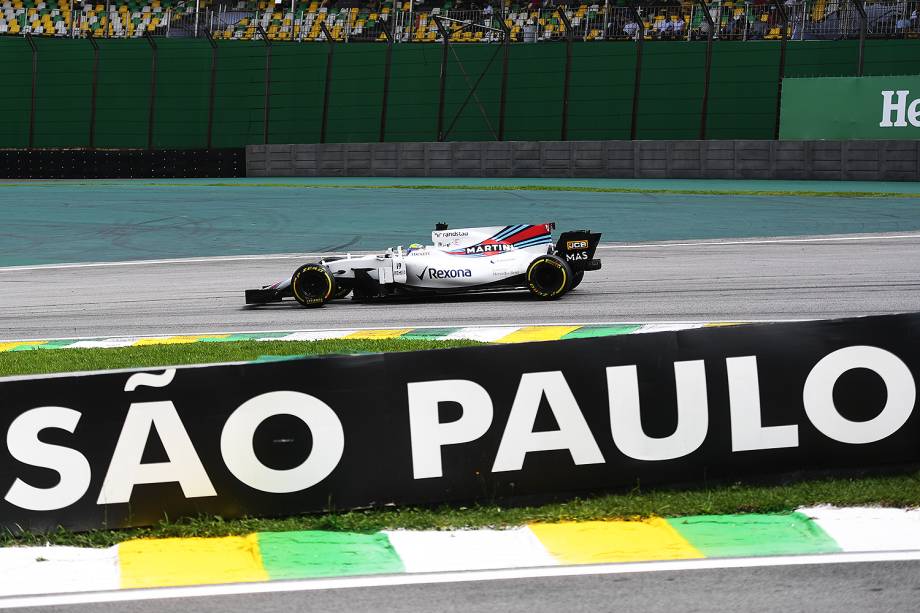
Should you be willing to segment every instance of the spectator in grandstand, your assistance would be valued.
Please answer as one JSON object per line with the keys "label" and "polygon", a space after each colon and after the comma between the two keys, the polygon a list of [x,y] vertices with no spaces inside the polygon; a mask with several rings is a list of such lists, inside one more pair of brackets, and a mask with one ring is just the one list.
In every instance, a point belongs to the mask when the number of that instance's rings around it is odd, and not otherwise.
{"label": "spectator in grandstand", "polygon": [[482,13],[484,18],[490,18],[493,14],[493,8],[491,2],[487,2],[484,8]]}
{"label": "spectator in grandstand", "polygon": [[759,18],[756,18],[751,26],[747,37],[751,40],[763,40],[768,31],[767,23]]}
{"label": "spectator in grandstand", "polygon": [[726,38],[733,39],[739,39],[743,38],[746,22],[743,16],[744,15],[736,14],[727,22],[725,30]]}
{"label": "spectator in grandstand", "polygon": [[527,43],[531,43],[536,42],[537,34],[537,30],[536,25],[533,19],[529,19],[524,25],[522,30],[523,32],[523,42]]}
{"label": "spectator in grandstand", "polygon": [[670,39],[672,31],[671,21],[666,17],[656,21],[655,26],[656,31],[657,35],[660,39]]}
{"label": "spectator in grandstand", "polygon": [[906,14],[902,14],[897,20],[895,30],[896,34],[898,38],[905,38],[906,34],[910,27],[910,22]]}
{"label": "spectator in grandstand", "polygon": [[638,37],[639,25],[631,18],[629,18],[623,28],[623,32],[630,38],[636,40]]}
{"label": "spectator in grandstand", "polygon": [[710,29],[709,23],[705,19],[700,22],[699,28],[693,36],[693,38],[698,40],[707,39],[709,35]]}
{"label": "spectator in grandstand", "polygon": [[673,35],[675,39],[683,39],[686,23],[682,15],[678,15],[677,19],[672,23]]}

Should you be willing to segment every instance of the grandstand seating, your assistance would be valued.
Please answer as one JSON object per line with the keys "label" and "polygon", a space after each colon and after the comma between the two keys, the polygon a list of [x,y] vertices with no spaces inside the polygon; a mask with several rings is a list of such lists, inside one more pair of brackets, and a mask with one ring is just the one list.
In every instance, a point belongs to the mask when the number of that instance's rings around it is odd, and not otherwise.
{"label": "grandstand seating", "polygon": [[[105,5],[96,0],[0,0],[0,35],[86,36],[130,38],[151,35],[188,36],[208,29],[215,39],[244,40],[258,39],[260,26],[271,41],[325,41],[320,23],[325,24],[334,40],[386,41],[382,22],[399,42],[435,42],[441,39],[433,17],[450,17],[443,23],[450,31],[450,42],[487,42],[501,40],[501,14],[514,42],[559,39],[566,37],[565,24],[552,7],[530,8],[541,3],[522,0],[495,0],[493,15],[481,10],[459,9],[462,0],[436,0],[413,4],[408,0],[228,0],[199,0],[201,23],[194,19],[195,2],[179,0],[110,0]],[[717,0],[710,4],[719,39],[774,39],[782,37],[774,7],[759,0]],[[570,3],[566,11],[575,39],[589,41],[630,37],[625,0],[613,0],[607,3]],[[706,38],[704,18],[691,0],[682,0],[663,5],[651,4],[642,9],[646,39],[681,39]],[[796,5],[793,11],[811,24],[819,25],[840,4],[829,0],[807,0]],[[907,36],[920,35],[920,24],[913,18]],[[790,23],[787,33],[792,37],[795,27]]]}

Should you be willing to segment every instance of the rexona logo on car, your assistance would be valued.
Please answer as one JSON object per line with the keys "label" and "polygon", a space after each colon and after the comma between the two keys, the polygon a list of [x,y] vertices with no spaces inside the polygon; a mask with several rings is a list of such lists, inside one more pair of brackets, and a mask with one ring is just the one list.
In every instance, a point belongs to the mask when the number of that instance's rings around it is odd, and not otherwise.
{"label": "rexona logo on car", "polygon": [[566,246],[567,250],[572,250],[587,249],[589,245],[587,240],[570,240],[572,241],[567,241]]}
{"label": "rexona logo on car", "polygon": [[420,281],[425,279],[427,273],[428,279],[443,279],[464,278],[468,278],[472,276],[470,269],[438,269],[430,267],[426,267],[421,273],[416,274],[416,276]]}
{"label": "rexona logo on car", "polygon": [[472,276],[470,269],[448,269],[446,270],[442,269],[428,268],[428,279],[435,279],[460,278],[467,278]]}

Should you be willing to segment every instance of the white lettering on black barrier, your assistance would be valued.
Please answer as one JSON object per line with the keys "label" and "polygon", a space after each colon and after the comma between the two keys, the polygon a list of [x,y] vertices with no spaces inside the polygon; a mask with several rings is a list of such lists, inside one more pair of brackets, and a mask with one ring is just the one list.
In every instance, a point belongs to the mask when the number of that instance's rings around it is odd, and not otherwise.
{"label": "white lettering on black barrier", "polygon": [[[120,434],[96,504],[129,503],[134,485],[178,482],[186,498],[216,496],[216,492],[183,425],[174,405],[171,401],[131,403]],[[170,384],[175,377],[176,369],[168,369],[161,375],[138,373],[130,377],[125,386],[125,391],[134,391],[141,386],[161,388]],[[156,431],[168,459],[164,462],[142,463],[142,457],[152,430]]]}
{"label": "white lettering on black barrier", "polygon": [[[346,435],[333,409],[313,396],[292,390],[264,393],[241,404],[222,425],[220,455],[232,475],[242,483],[267,493],[289,493],[309,489],[330,475],[342,459]],[[851,445],[872,443],[887,438],[903,427],[912,414],[916,399],[916,385],[909,367],[893,353],[877,347],[857,345],[837,350],[819,360],[807,375],[802,390],[802,405],[807,419],[827,438]],[[178,483],[187,499],[217,494],[172,401],[133,402],[128,410],[97,499],[98,505],[130,502],[135,484]],[[606,462],[562,371],[522,374],[492,465],[493,473],[521,470],[528,452],[567,450],[576,466]],[[701,447],[710,426],[704,361],[675,361],[677,425],[671,436],[649,438],[642,429],[636,365],[606,367],[611,438],[624,455],[646,462],[685,457]],[[494,415],[492,399],[486,389],[474,381],[455,379],[407,383],[412,470],[415,479],[443,477],[442,447],[475,442],[492,428]],[[85,496],[92,480],[91,465],[79,450],[38,440],[43,429],[58,429],[74,435],[82,413],[65,407],[45,406],[25,411],[12,421],[5,436],[9,455],[17,462],[57,472],[60,480],[52,487],[36,487],[17,476],[3,498],[12,505],[31,511],[51,511],[74,504]],[[754,355],[726,358],[732,452],[798,447],[798,424],[762,425],[757,359]],[[301,465],[287,470],[275,470],[261,464],[253,449],[253,435],[262,421],[280,413],[297,417],[311,429],[314,445]],[[838,411],[832,395],[839,377],[854,369],[869,369],[884,381],[888,397],[876,418],[852,422]],[[170,370],[162,374],[136,373],[127,380],[126,392],[142,386],[161,388],[170,384],[177,372]],[[143,452],[154,429],[161,441],[168,460],[142,464]],[[534,424],[544,396],[559,429],[534,433]],[[439,422],[438,404],[455,401],[463,411],[458,419],[445,423]]]}
{"label": "white lettering on black barrier", "polygon": [[[134,485],[178,482],[186,498],[213,496],[217,495],[175,408],[171,401],[131,403],[96,504],[129,503]],[[142,457],[152,430],[155,430],[169,459],[164,462],[142,463]]]}
{"label": "white lettering on black barrier", "polygon": [[[443,477],[441,446],[474,441],[486,433],[493,420],[493,406],[489,393],[481,386],[469,380],[442,380],[438,381],[407,383],[411,446],[414,479]],[[451,422],[439,423],[439,402],[455,402],[461,406],[462,413],[460,418]]]}
{"label": "white lettering on black barrier", "polygon": [[[808,375],[803,391],[803,401],[806,414],[814,426],[831,439],[850,444],[863,444],[875,442],[888,437],[903,426],[912,413],[916,398],[915,382],[907,365],[893,354],[880,348],[868,346],[852,346],[832,352],[817,363]],[[887,401],[879,415],[869,421],[857,422],[845,419],[837,410],[833,398],[833,389],[836,382],[843,373],[856,368],[868,369],[879,375],[884,381],[887,391]]]}
{"label": "white lettering on black barrier", "polygon": [[732,452],[794,447],[798,447],[798,429],[797,425],[763,426],[762,421],[759,385],[756,356],[746,356],[726,359],[731,424]]}
{"label": "white lettering on black barrier", "polygon": [[37,488],[17,478],[5,496],[6,501],[21,508],[34,511],[45,511],[58,509],[77,502],[86,492],[91,482],[91,468],[85,456],[76,450],[42,442],[37,437],[42,430],[57,428],[73,433],[81,416],[79,412],[68,408],[53,406],[47,406],[28,410],[17,417],[10,426],[7,433],[7,446],[12,457],[23,463],[56,471],[60,477],[58,484],[49,488]]}
{"label": "white lettering on black barrier", "polygon": [[700,360],[673,363],[676,381],[678,424],[673,435],[661,438],[649,438],[642,429],[638,383],[636,366],[632,365],[606,368],[612,439],[623,454],[635,459],[649,461],[658,461],[678,458],[692,453],[704,442],[708,429],[708,410],[704,362]]}
{"label": "white lettering on black barrier", "polygon": [[[330,407],[315,397],[303,393],[291,391],[277,391],[262,394],[245,402],[231,414],[223,427],[220,444],[221,454],[227,467],[236,478],[252,488],[271,493],[289,493],[308,489],[326,478],[337,466],[344,451],[345,439],[341,422]],[[309,427],[313,441],[313,447],[306,459],[299,465],[290,469],[280,470],[267,467],[257,458],[253,446],[253,436],[257,427],[265,420],[275,415],[289,415],[297,417]]]}
{"label": "white lettering on black barrier", "polygon": [[[604,458],[561,371],[525,373],[521,378],[491,472],[521,471],[526,454],[533,451],[568,450],[575,465],[581,465],[605,463]],[[544,395],[559,427],[556,431],[533,432],[533,428],[541,401]]]}

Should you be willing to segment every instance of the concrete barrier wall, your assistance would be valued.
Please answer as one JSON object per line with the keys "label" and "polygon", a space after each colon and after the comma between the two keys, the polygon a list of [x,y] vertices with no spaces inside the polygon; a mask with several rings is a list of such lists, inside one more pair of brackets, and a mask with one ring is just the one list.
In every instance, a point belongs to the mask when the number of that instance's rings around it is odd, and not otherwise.
{"label": "concrete barrier wall", "polygon": [[427,176],[450,177],[556,177],[659,178],[719,178],[839,180],[920,180],[920,141],[818,141],[711,140],[707,141],[607,141],[465,142],[259,145],[246,146],[247,176]]}

